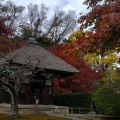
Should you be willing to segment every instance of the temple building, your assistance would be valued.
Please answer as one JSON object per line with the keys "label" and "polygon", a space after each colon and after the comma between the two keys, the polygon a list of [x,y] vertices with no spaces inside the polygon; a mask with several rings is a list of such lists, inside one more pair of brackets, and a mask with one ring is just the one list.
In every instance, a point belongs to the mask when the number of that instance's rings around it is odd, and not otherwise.
{"label": "temple building", "polygon": [[[48,51],[37,44],[29,43],[28,43],[19,49],[11,53],[10,53],[9,57],[15,59],[12,59],[12,63],[18,65],[23,65],[27,63],[30,61],[32,66],[36,66],[37,64],[37,68],[41,69],[41,71],[37,72],[37,74],[31,78],[26,78],[23,82],[22,86],[19,92],[19,103],[22,104],[33,104],[34,102],[34,96],[35,88],[41,89],[40,90],[40,94],[41,98],[40,100],[40,104],[52,104],[53,86],[53,79],[49,77],[48,76],[53,75],[57,77],[61,77],[61,78],[65,77],[70,76],[79,72],[79,70],[78,70],[63,60],[59,58],[53,54]],[[5,97],[5,102],[9,102],[9,101],[7,97]],[[46,74],[46,77],[44,74],[43,76],[42,70],[44,70]],[[29,57],[29,61],[28,60]],[[39,65],[38,63],[39,61]],[[8,96],[8,93],[7,94]]]}

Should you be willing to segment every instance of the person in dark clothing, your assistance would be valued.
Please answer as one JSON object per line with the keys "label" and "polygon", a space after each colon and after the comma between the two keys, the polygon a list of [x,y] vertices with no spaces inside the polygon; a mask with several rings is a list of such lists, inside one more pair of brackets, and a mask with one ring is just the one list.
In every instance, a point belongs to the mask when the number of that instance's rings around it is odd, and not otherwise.
{"label": "person in dark clothing", "polygon": [[95,98],[92,102],[92,106],[94,111],[98,114],[99,113],[96,106],[96,102]]}
{"label": "person in dark clothing", "polygon": [[35,91],[34,100],[35,98],[35,104],[34,111],[35,113],[39,104],[40,98],[40,90],[36,88]]}

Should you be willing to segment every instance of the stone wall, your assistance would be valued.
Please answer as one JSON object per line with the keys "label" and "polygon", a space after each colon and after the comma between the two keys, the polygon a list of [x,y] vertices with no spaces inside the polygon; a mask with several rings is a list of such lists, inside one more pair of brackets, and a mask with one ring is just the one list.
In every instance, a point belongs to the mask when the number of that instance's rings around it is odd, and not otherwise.
{"label": "stone wall", "polygon": [[[48,105],[39,105],[38,108],[38,112],[41,113],[57,113],[60,114],[58,113],[65,114],[69,114],[69,107],[62,106]],[[32,114],[34,110],[34,105],[18,105],[19,110],[19,114]],[[5,114],[9,114],[10,110],[10,104],[9,104],[3,103],[5,104],[0,104],[0,113],[3,114],[1,113]]]}

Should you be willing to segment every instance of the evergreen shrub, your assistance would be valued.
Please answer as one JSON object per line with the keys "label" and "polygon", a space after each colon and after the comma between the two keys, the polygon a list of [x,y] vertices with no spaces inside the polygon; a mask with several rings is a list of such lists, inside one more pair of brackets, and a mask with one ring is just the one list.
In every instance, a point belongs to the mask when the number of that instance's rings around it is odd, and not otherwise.
{"label": "evergreen shrub", "polygon": [[97,93],[96,91],[95,101],[96,99],[96,104],[97,108],[101,114],[109,115],[114,116],[120,116],[120,94],[118,94],[109,86],[105,85],[98,89]]}

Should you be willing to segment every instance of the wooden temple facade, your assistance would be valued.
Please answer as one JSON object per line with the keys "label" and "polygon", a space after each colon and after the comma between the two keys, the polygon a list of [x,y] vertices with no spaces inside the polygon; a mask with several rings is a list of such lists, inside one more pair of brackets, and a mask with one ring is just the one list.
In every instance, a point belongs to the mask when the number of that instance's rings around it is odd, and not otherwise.
{"label": "wooden temple facade", "polygon": [[48,104],[52,104],[52,80],[40,80],[32,79],[35,81],[31,81],[28,83],[23,83],[21,89],[19,93],[19,103],[24,104],[34,104],[34,100],[35,102],[34,98],[35,88],[41,89],[40,90],[40,104],[46,104],[44,105]]}

